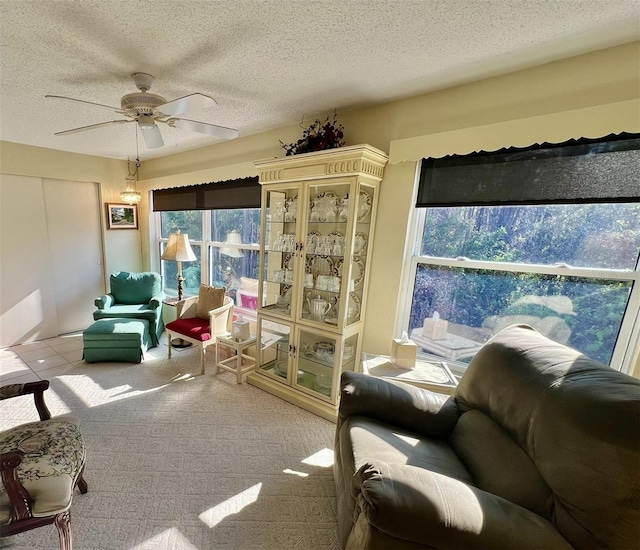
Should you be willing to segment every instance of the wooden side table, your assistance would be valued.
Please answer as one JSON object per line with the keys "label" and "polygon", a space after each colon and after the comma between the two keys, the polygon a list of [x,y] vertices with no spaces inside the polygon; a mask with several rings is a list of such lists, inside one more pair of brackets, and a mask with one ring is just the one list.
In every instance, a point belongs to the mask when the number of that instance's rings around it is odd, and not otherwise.
{"label": "wooden side table", "polygon": [[[253,335],[246,339],[242,340],[237,340],[229,335],[227,336],[218,336],[216,346],[216,373],[220,372],[220,369],[235,373],[238,385],[242,383],[242,375],[255,368],[255,358],[243,353],[248,348],[256,345],[256,336]],[[235,355],[218,362],[218,346],[223,346],[235,351]]]}

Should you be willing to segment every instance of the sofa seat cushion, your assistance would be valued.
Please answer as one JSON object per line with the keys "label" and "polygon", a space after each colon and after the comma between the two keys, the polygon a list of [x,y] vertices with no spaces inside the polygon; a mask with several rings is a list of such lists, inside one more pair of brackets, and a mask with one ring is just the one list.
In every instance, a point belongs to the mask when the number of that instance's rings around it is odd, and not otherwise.
{"label": "sofa seat cushion", "polygon": [[192,318],[181,318],[167,324],[165,328],[170,332],[180,334],[203,342],[211,339],[211,330],[209,321],[196,317]]}
{"label": "sofa seat cushion", "polygon": [[[31,497],[34,517],[47,516],[65,511],[71,506],[73,488],[85,462],[85,448],[79,428],[79,420],[71,415],[64,415],[45,421],[38,421],[20,425],[0,433],[0,452],[6,452],[18,449],[24,452],[25,456],[17,469],[17,476]],[[10,506],[6,492],[0,488],[0,524],[7,524],[10,520]]]}
{"label": "sofa seat cushion", "polygon": [[379,461],[363,465],[356,473],[352,482],[358,493],[355,525],[345,548],[382,548],[374,539],[389,541],[389,536],[397,539],[394,548],[402,548],[402,540],[431,548],[463,548],[486,549],[504,548],[523,549],[523,541],[527,541],[527,548],[566,549],[572,548],[550,522],[524,508],[455,478],[427,469],[406,464],[389,464]]}
{"label": "sofa seat cushion", "polygon": [[353,457],[353,472],[367,464],[379,461],[389,464],[398,465],[408,465],[433,471],[472,484],[474,480],[465,466],[455,453],[446,440],[421,437],[409,431],[399,429],[383,422],[366,417],[354,416],[347,419],[342,426],[340,439],[342,450],[351,450]]}

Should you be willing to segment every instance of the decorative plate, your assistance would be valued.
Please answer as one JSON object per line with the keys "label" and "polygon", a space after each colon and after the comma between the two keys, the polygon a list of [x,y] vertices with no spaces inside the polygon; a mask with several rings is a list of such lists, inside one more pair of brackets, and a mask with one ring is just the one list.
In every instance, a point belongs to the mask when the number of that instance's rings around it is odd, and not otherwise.
{"label": "decorative plate", "polygon": [[368,240],[367,235],[358,231],[355,235],[353,246],[353,250],[354,254],[359,255],[364,255],[366,251]]}
{"label": "decorative plate", "polygon": [[349,321],[355,321],[359,317],[360,311],[360,300],[358,296],[354,293],[350,293],[349,298],[348,313],[348,317]]}
{"label": "decorative plate", "polygon": [[335,349],[335,346],[333,342],[327,341],[319,341],[314,344],[313,347],[314,352],[318,352],[316,351],[321,350],[327,351],[331,353],[333,353]]}
{"label": "decorative plate", "polygon": [[354,286],[357,287],[362,283],[364,277],[365,271],[365,266],[363,261],[359,258],[354,256],[353,259],[352,278],[354,282]]}
{"label": "decorative plate", "polygon": [[338,198],[332,191],[328,191],[319,194],[311,201],[310,220],[312,222],[332,222],[336,221]]}
{"label": "decorative plate", "polygon": [[316,275],[337,275],[336,267],[332,258],[327,256],[307,256],[307,261],[306,272]]}
{"label": "decorative plate", "polygon": [[369,213],[371,209],[371,196],[364,191],[360,191],[359,196],[357,217],[358,221],[362,221]]}
{"label": "decorative plate", "polygon": [[274,367],[274,373],[280,376],[285,377],[287,376],[287,361],[277,361]]}

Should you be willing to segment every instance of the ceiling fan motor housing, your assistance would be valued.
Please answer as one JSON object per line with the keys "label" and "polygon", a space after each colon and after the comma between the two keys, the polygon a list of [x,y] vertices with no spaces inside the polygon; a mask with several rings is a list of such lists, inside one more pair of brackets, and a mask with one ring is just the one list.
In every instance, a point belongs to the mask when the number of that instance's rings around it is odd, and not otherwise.
{"label": "ceiling fan motor housing", "polygon": [[155,94],[138,92],[125,95],[121,99],[121,108],[125,111],[133,111],[139,114],[149,114],[160,105],[166,103],[165,98]]}

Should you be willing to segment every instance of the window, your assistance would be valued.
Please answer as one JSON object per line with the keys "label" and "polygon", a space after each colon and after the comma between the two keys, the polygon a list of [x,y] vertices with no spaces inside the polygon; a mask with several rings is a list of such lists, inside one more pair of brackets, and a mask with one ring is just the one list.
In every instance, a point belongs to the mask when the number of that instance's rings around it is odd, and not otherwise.
{"label": "window", "polygon": [[[163,252],[171,232],[178,230],[189,235],[190,244],[197,258],[195,262],[186,262],[181,265],[184,279],[183,287],[186,295],[197,295],[201,282],[215,286],[228,288],[227,294],[234,298],[236,305],[253,310],[257,309],[257,283],[259,267],[260,208],[242,208],[238,209],[173,211],[156,212],[159,229],[158,248],[158,260]],[[177,296],[177,262],[160,261],[166,295]]]}
{"label": "window", "polygon": [[177,263],[160,260],[170,234],[178,230],[189,235],[189,241],[197,259],[182,266],[184,294],[189,295],[198,295],[200,283],[227,288],[227,294],[233,298],[237,307],[256,310],[259,260],[261,190],[257,176],[158,190],[153,191],[153,208],[156,217],[157,259],[162,274],[167,295],[177,296]]}
{"label": "window", "polygon": [[[461,375],[474,354],[491,335],[511,324],[526,323],[553,339],[566,344],[614,368],[625,368],[625,355],[638,328],[634,323],[638,316],[640,297],[640,215],[638,171],[638,139],[602,143],[585,140],[562,146],[547,146],[447,158],[438,166],[439,158],[423,162],[414,254],[411,265],[410,300],[405,309],[405,327],[423,352],[447,361],[456,373]],[[610,185],[602,186],[602,173]]]}

